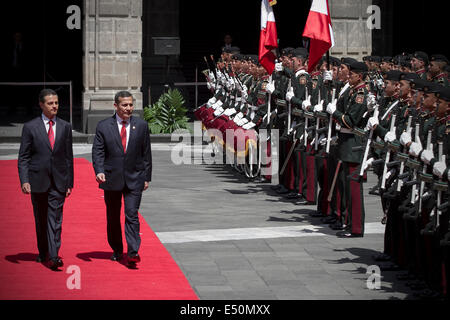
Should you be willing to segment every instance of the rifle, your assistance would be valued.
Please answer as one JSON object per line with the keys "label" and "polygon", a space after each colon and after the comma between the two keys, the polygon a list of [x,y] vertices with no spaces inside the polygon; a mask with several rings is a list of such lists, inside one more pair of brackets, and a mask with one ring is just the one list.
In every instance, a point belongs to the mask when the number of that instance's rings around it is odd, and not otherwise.
{"label": "rifle", "polygon": [[[424,163],[423,167],[422,172],[418,177],[421,182],[420,184],[419,195],[419,205],[418,210],[420,214],[422,207],[422,200],[425,184],[425,182],[432,182],[432,176],[428,175],[428,178],[426,174],[428,165]],[[432,150],[431,142],[432,134],[432,129],[428,131],[427,139],[426,150]]]}
{"label": "rifle", "polygon": [[[371,144],[372,144],[372,140],[374,129],[371,129],[367,138],[366,144],[360,170],[359,174],[358,181],[362,181],[364,174],[368,156]],[[374,109],[373,117],[378,117],[379,112],[378,108],[378,104]],[[356,147],[351,149],[354,151],[357,150],[361,147]]]}
{"label": "rifle", "polygon": [[[329,115],[328,131],[327,136],[326,153],[329,154],[330,150],[330,146],[332,130],[333,121],[332,119],[332,115]],[[336,90],[337,89],[333,88],[332,95],[332,103],[336,103]]]}
{"label": "rifle", "polygon": [[[303,136],[299,138],[295,138],[288,153],[285,160],[281,170],[280,171],[280,175],[282,175],[289,161],[297,142],[303,138]],[[298,124],[293,128],[294,132],[293,134],[294,138],[296,135],[296,133],[297,129],[303,124]]]}
{"label": "rifle", "polygon": [[[413,179],[404,183],[407,186],[412,186],[412,188],[410,202],[411,205],[414,205],[415,201],[416,193],[416,185],[418,184],[417,177],[417,171],[420,167],[420,162],[419,162],[415,159],[408,158],[406,164],[413,172]],[[419,132],[420,128],[420,124],[416,122],[415,138],[415,142],[416,142],[420,141]]]}
{"label": "rifle", "polygon": [[[443,183],[441,177],[438,181],[434,181],[433,185],[433,189],[437,192],[436,207],[435,205],[433,212],[430,213],[430,218],[431,220],[420,233],[423,235],[434,235],[438,229],[440,224],[440,216],[442,212],[448,205],[448,201],[442,205],[442,192],[446,192],[448,189],[447,183]],[[446,157],[443,153],[443,143],[438,141],[438,155],[439,161],[445,162]]]}
{"label": "rifle", "polygon": [[[288,101],[288,110],[287,129],[287,133],[289,136],[291,129],[291,124],[292,119],[291,111],[292,113],[291,106],[291,101]],[[292,87],[291,80],[289,77],[287,91],[289,92]]]}
{"label": "rifle", "polygon": [[329,194],[326,201],[331,202],[332,197],[336,182],[340,167],[342,163],[342,160],[339,160],[337,165],[333,179],[332,184],[330,188]]}
{"label": "rifle", "polygon": [[[320,123],[320,119],[317,115],[317,112],[316,115],[316,121],[315,134],[315,138],[314,143],[315,141],[314,149],[316,153],[318,149],[319,131]],[[318,103],[320,103],[321,99],[321,95],[320,88],[318,88]]]}
{"label": "rifle", "polygon": [[[304,144],[305,150],[306,150],[308,139],[308,132],[315,128],[314,127],[310,128],[308,127],[309,119],[314,117],[314,116],[311,112],[305,111],[304,112],[305,121],[304,132]],[[305,99],[307,99],[309,95],[308,94],[308,88],[306,84],[305,87]]]}
{"label": "rifle", "polygon": [[[435,224],[437,229],[439,226],[439,218],[442,213],[442,209],[440,209],[442,200],[442,194],[443,190],[445,192],[448,188],[448,184],[442,182],[442,178],[440,178],[439,181],[434,183],[433,188],[433,189],[437,191],[437,198],[435,210],[436,217]],[[446,157],[443,153],[443,142],[441,141],[439,142],[438,143],[438,153],[440,161],[440,162],[444,162],[446,161]]]}
{"label": "rifle", "polygon": [[[267,111],[267,125],[268,127],[270,123],[271,113],[271,93],[268,93],[268,97],[267,106],[268,104]],[[269,83],[273,82],[272,81],[272,75],[270,75],[269,78]]]}
{"label": "rifle", "polygon": [[[207,59],[205,55],[204,58],[204,60],[207,66],[209,72],[210,70],[211,72],[211,69]],[[217,76],[215,70],[214,71],[215,76]]]}
{"label": "rifle", "polygon": [[[399,153],[398,152],[397,157],[400,161],[400,167],[397,184],[397,189],[395,190],[399,193],[403,184],[403,179],[405,163],[408,158],[408,155],[404,153]],[[412,116],[409,116],[408,119],[407,125],[406,132],[411,132],[411,128]],[[406,152],[406,146],[405,146],[402,151]]]}
{"label": "rifle", "polygon": [[[386,185],[386,180],[388,165],[390,158],[391,149],[388,149],[385,157],[383,171],[382,179],[380,189],[385,190],[386,188],[385,183]],[[395,127],[396,115],[394,114],[391,119],[390,130],[389,132],[394,132],[395,134]]]}

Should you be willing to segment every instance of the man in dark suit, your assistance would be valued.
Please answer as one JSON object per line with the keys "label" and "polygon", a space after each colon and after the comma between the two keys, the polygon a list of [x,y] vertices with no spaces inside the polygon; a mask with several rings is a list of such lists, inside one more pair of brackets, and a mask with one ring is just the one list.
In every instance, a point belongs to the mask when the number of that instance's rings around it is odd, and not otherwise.
{"label": "man in dark suit", "polygon": [[140,228],[138,213],[143,191],[147,190],[151,180],[152,162],[150,136],[147,122],[141,119],[132,117],[134,102],[131,93],[124,91],[116,93],[114,106],[116,112],[114,116],[98,123],[92,151],[93,165],[99,187],[104,190],[104,196],[107,213],[107,230],[108,242],[114,252],[110,260],[119,261],[123,258],[123,249],[120,216],[121,205],[123,196],[125,211],[125,234],[127,245],[127,263],[131,267],[141,260],[138,252],[141,241],[139,232]]}
{"label": "man in dark suit", "polygon": [[39,103],[42,110],[42,115],[26,123],[23,128],[18,161],[18,169],[22,192],[31,196],[34,213],[39,254],[36,262],[45,262],[53,271],[64,265],[58,254],[61,244],[61,234],[64,199],[72,193],[74,179],[73,166],[72,133],[72,125],[61,119],[56,117],[58,110],[58,97],[55,91],[48,89],[43,89],[39,96]]}

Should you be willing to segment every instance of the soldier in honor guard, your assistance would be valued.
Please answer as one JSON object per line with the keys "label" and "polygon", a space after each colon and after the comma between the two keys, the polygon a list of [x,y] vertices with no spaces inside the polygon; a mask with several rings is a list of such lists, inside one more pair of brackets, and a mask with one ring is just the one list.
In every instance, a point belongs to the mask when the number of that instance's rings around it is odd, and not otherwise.
{"label": "soldier in honor guard", "polygon": [[362,237],[364,234],[364,202],[362,188],[362,182],[347,178],[354,174],[361,163],[362,157],[362,153],[358,151],[353,151],[353,147],[362,146],[361,138],[352,131],[365,126],[365,120],[363,117],[367,110],[367,99],[368,93],[364,79],[368,69],[364,63],[360,62],[355,62],[350,64],[349,84],[351,88],[344,96],[335,103],[329,103],[327,106],[327,111],[340,126],[340,131],[338,135],[337,156],[342,163],[342,167],[338,178],[337,191],[342,199],[344,199],[345,216],[344,220],[345,228],[336,234],[340,237]]}
{"label": "soldier in honor guard", "polygon": [[430,81],[438,83],[444,86],[448,86],[449,84],[446,73],[445,72],[446,67],[448,64],[448,60],[444,55],[438,54],[434,54],[436,55],[432,55],[428,72],[428,77]]}

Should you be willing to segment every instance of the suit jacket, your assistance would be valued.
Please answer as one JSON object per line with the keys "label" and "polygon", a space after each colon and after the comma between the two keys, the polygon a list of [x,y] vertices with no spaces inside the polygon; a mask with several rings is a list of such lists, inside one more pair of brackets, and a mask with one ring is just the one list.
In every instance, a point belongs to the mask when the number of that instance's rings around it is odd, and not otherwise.
{"label": "suit jacket", "polygon": [[52,178],[59,193],[65,193],[68,188],[73,188],[74,178],[72,140],[72,128],[69,123],[59,118],[56,119],[55,143],[52,151],[45,125],[41,116],[40,116],[24,124],[23,128],[18,160],[18,166],[19,176],[21,184],[30,183],[32,193],[47,192],[51,184]]}
{"label": "suit jacket", "polygon": [[106,177],[106,182],[99,185],[101,189],[113,191],[121,191],[126,186],[131,190],[143,190],[145,181],[151,181],[152,167],[151,144],[149,131],[147,122],[139,118],[131,117],[129,126],[130,132],[126,153],[124,153],[115,115],[113,117],[100,121],[97,126],[92,151],[93,166],[96,175],[100,173],[104,173]]}

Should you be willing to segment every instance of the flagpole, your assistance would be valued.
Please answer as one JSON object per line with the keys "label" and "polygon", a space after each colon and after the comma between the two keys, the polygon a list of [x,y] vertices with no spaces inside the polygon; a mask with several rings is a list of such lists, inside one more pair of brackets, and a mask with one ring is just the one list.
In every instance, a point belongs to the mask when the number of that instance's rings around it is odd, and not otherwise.
{"label": "flagpole", "polygon": [[331,70],[330,63],[330,59],[329,50],[327,50],[326,54],[326,58],[328,70],[329,71]]}

